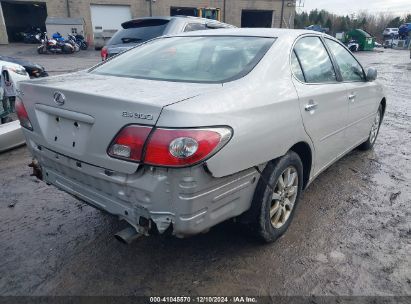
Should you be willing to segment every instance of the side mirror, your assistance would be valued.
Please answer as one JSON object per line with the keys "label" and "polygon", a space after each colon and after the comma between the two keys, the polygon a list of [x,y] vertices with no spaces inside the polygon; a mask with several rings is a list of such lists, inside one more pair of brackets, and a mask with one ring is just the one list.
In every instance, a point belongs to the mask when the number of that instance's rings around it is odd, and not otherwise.
{"label": "side mirror", "polygon": [[367,76],[367,81],[370,81],[371,82],[376,80],[377,78],[377,74],[378,76],[377,70],[373,68],[369,68],[367,71],[367,73],[366,78]]}

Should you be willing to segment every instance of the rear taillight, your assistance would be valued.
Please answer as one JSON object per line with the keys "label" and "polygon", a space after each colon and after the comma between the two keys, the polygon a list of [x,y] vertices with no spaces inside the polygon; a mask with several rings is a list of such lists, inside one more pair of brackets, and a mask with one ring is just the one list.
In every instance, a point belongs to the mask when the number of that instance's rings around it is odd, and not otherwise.
{"label": "rear taillight", "polygon": [[130,125],[121,130],[114,140],[108,150],[108,154],[113,157],[133,161],[142,162],[149,165],[169,167],[182,167],[194,165],[204,161],[216,153],[231,139],[232,133],[232,129],[224,127],[201,129],[167,129],[157,128],[150,134],[153,128],[144,126]]}
{"label": "rear taillight", "polygon": [[139,126],[135,125],[131,125],[122,129],[118,135],[115,138],[108,151],[108,154],[113,157],[118,158],[135,161],[142,161],[143,148],[147,138],[150,133],[152,129],[151,127]]}
{"label": "rear taillight", "polygon": [[145,154],[144,163],[157,166],[176,167],[181,167],[193,165],[201,162],[210,157],[223,147],[231,139],[232,131],[228,128],[208,128],[206,129],[156,129],[148,141]]}
{"label": "rear taillight", "polygon": [[32,131],[33,129],[32,125],[30,121],[26,110],[24,105],[20,99],[18,98],[16,98],[15,105],[16,113],[20,122],[21,126]]}
{"label": "rear taillight", "polygon": [[103,47],[101,50],[101,55],[102,61],[106,60],[108,55],[108,52],[106,47]]}

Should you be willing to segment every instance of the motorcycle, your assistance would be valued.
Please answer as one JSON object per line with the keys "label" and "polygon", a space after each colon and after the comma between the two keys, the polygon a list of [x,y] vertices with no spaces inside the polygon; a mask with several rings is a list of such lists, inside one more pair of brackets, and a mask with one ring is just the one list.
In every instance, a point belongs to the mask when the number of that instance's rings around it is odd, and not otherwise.
{"label": "motorcycle", "polygon": [[40,54],[54,53],[55,54],[70,54],[74,53],[75,50],[73,46],[69,43],[64,41],[64,37],[63,40],[50,39],[47,35],[47,33],[44,33],[44,37],[41,41],[41,45],[37,48],[37,52]]}
{"label": "motorcycle", "polygon": [[32,28],[30,28],[24,32],[21,32],[20,34],[22,38],[24,43],[36,44],[37,43],[41,42],[42,35],[42,31],[38,28],[30,27]]}
{"label": "motorcycle", "polygon": [[81,50],[87,50],[88,46],[88,44],[85,40],[84,36],[80,35],[81,34],[76,34],[75,36],[77,44],[79,45]]}
{"label": "motorcycle", "polygon": [[73,47],[75,52],[76,52],[80,51],[80,47],[76,40],[75,36],[71,34],[68,34],[68,38],[67,38],[66,42],[71,44]]}
{"label": "motorcycle", "polygon": [[65,42],[65,40],[63,36],[58,32],[56,32],[52,35],[52,39],[56,40],[58,42]]}

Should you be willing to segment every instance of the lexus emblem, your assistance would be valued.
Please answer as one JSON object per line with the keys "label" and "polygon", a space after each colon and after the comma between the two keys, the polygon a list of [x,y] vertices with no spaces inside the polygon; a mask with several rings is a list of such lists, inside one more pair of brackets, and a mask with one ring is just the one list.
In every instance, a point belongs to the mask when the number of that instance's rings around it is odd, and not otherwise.
{"label": "lexus emblem", "polygon": [[61,106],[65,104],[66,99],[63,93],[59,92],[55,92],[53,96],[54,100],[54,101],[57,105]]}

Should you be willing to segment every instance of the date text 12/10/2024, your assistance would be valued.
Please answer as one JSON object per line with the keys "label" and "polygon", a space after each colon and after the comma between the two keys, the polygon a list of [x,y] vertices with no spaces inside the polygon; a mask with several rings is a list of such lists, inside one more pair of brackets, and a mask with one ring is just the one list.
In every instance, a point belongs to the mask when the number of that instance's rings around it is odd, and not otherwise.
{"label": "date text 12/10/2024", "polygon": [[257,298],[253,297],[234,296],[232,297],[214,297],[210,296],[204,297],[200,296],[192,297],[187,297],[181,296],[183,297],[150,297],[150,303],[258,303]]}

